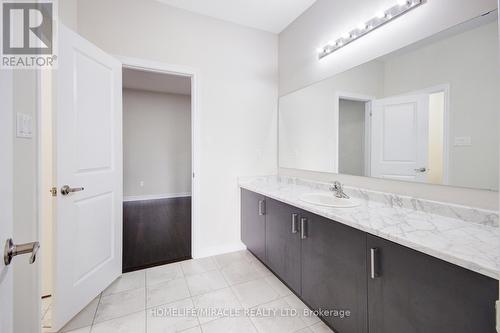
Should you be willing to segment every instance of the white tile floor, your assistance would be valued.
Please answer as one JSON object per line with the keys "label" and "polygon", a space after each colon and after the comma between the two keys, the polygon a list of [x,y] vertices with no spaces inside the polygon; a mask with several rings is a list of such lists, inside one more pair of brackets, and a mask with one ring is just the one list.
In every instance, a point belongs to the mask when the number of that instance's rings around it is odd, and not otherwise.
{"label": "white tile floor", "polygon": [[[292,292],[263,265],[247,251],[242,251],[204,259],[186,261],[125,274],[110,286],[70,322],[61,332],[70,333],[163,333],[174,332],[197,333],[243,333],[247,332],[260,333],[319,333],[332,331],[316,317],[302,315],[296,316],[282,316],[278,315],[262,316],[228,316],[220,312],[227,310],[251,311],[265,313],[272,309],[296,309],[300,315],[306,307]],[[50,325],[50,299],[43,300],[42,325]],[[195,313],[194,309],[201,310],[215,308],[218,313]],[[173,314],[175,310],[180,311],[187,310],[192,313]],[[43,331],[50,332],[49,328]]]}

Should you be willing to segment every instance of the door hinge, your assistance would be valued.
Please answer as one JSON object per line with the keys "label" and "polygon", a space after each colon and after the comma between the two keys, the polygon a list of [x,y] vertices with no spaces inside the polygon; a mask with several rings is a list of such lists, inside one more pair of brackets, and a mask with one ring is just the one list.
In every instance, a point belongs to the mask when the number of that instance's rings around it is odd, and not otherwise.
{"label": "door hinge", "polygon": [[58,191],[56,187],[52,187],[50,190],[50,194],[51,193],[53,197],[57,197],[57,195]]}

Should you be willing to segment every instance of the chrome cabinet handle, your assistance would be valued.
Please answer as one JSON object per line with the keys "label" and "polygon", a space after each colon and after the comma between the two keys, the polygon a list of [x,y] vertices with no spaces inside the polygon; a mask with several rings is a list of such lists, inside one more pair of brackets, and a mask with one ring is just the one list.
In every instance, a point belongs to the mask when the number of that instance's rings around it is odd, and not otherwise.
{"label": "chrome cabinet handle", "polygon": [[265,200],[259,200],[259,215],[261,216],[265,215],[266,211],[266,209]]}
{"label": "chrome cabinet handle", "polygon": [[6,242],[4,252],[4,261],[5,265],[9,265],[14,257],[18,255],[27,254],[32,253],[29,260],[29,264],[33,264],[36,260],[36,256],[40,246],[39,242],[34,242],[23,244],[18,245],[14,244],[12,239],[8,239]]}
{"label": "chrome cabinet handle", "polygon": [[377,248],[371,248],[370,251],[370,275],[371,279],[375,279],[379,277],[380,276],[379,271],[379,265],[378,261],[379,249]]}
{"label": "chrome cabinet handle", "polygon": [[423,173],[427,172],[427,168],[423,167],[421,168],[414,169],[415,172],[419,173]]}
{"label": "chrome cabinet handle", "polygon": [[71,188],[70,186],[66,185],[64,185],[61,189],[61,194],[65,196],[70,194],[71,193],[77,192],[84,191],[84,187]]}
{"label": "chrome cabinet handle", "polygon": [[301,239],[306,239],[307,237],[307,225],[308,219],[306,218],[302,218],[300,219],[301,223],[300,229],[301,235]]}
{"label": "chrome cabinet handle", "polygon": [[295,213],[292,214],[291,225],[291,230],[292,234],[294,234],[298,233],[298,229],[299,215]]}

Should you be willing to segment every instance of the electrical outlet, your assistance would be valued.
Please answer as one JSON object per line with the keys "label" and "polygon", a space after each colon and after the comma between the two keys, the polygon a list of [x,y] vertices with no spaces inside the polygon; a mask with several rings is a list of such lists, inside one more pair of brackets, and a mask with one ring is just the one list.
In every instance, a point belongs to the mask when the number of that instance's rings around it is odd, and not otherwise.
{"label": "electrical outlet", "polygon": [[144,187],[144,181],[140,181],[140,187]]}

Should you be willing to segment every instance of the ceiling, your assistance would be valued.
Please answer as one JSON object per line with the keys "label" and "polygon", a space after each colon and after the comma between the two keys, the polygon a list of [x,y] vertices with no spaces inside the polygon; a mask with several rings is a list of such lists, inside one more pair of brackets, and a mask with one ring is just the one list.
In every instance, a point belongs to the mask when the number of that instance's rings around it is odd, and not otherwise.
{"label": "ceiling", "polygon": [[156,92],[175,94],[190,95],[191,93],[191,81],[190,77],[179,76],[175,75],[160,73],[150,72],[133,69],[123,68],[123,88],[142,90]]}
{"label": "ceiling", "polygon": [[157,0],[168,5],[200,14],[254,28],[274,33],[279,33],[284,30],[287,26],[310,7],[316,0]]}

